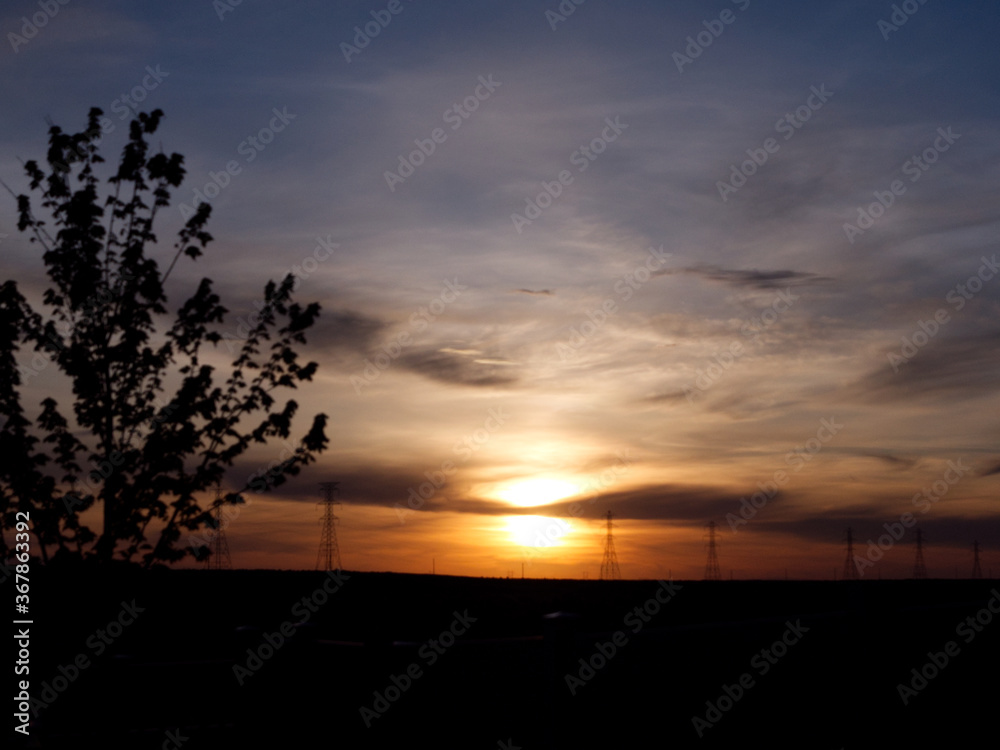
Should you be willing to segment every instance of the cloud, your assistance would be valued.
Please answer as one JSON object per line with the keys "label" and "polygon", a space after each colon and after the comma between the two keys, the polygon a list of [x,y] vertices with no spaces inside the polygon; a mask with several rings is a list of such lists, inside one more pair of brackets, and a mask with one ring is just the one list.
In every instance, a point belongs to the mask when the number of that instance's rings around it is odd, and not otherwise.
{"label": "cloud", "polygon": [[[910,359],[902,362],[894,360],[896,369],[888,360],[886,364],[855,382],[848,390],[870,401],[936,398],[954,400],[962,400],[990,395],[996,393],[1000,366],[1000,330],[979,335],[957,338],[933,340],[922,349],[918,349]],[[900,348],[886,353],[900,356]]]}
{"label": "cloud", "polygon": [[668,269],[655,272],[654,275],[673,275],[682,273],[697,275],[709,280],[723,283],[736,288],[751,288],[763,290],[779,289],[787,287],[828,282],[833,280],[817,274],[790,270],[776,270],[770,271],[730,269],[708,265],[699,265],[676,269]]}
{"label": "cloud", "polygon": [[[847,511],[814,516],[784,519],[756,518],[740,530],[750,532],[759,531],[775,532],[821,544],[842,544],[846,551],[846,529],[850,527],[853,533],[855,554],[864,556],[870,540],[876,540],[887,533],[886,525],[898,531],[900,513],[886,511],[882,514]],[[887,554],[887,559],[897,563],[912,565],[914,551],[915,531],[918,526],[924,533],[925,555],[929,569],[933,568],[933,547],[965,547],[970,549],[970,568],[972,541],[977,538],[985,549],[995,548],[1000,541],[1000,515],[984,516],[980,514],[973,518],[937,514],[933,517],[922,517],[918,515],[917,523],[905,528],[902,537]],[[837,561],[843,563],[843,551]]]}
{"label": "cloud", "polygon": [[340,349],[355,352],[364,352],[370,350],[378,335],[386,328],[386,323],[379,319],[354,310],[344,309],[340,310],[322,310],[310,333],[310,342],[325,349]]}
{"label": "cloud", "polygon": [[[615,517],[625,520],[663,521],[690,526],[701,526],[713,518],[721,519],[728,513],[738,512],[742,495],[733,490],[705,485],[684,485],[656,484],[623,491],[593,494],[569,498],[550,505],[522,507],[484,498],[449,499],[446,505],[443,496],[440,503],[428,502],[427,508],[491,515],[537,515],[563,517],[578,515],[582,518],[597,518],[609,509],[613,510]],[[577,503],[581,506],[580,512],[573,514],[570,509]],[[776,500],[783,495],[779,492],[771,500]],[[747,488],[748,495],[754,488]]]}
{"label": "cloud", "polygon": [[544,295],[551,296],[555,295],[555,291],[548,289],[535,290],[523,288],[520,288],[512,291],[515,293],[519,293],[531,295]]}
{"label": "cloud", "polygon": [[1000,474],[1000,460],[994,464],[983,471],[980,475],[984,477],[989,476]]}
{"label": "cloud", "polygon": [[897,456],[885,451],[875,451],[862,449],[852,450],[851,449],[840,451],[862,457],[875,459],[883,462],[894,468],[901,470],[911,468],[917,465],[919,460]]}
{"label": "cloud", "polygon": [[[405,353],[398,358],[399,365],[403,368],[422,375],[431,379],[450,384],[479,387],[506,386],[517,382],[517,378],[507,374],[501,374],[496,365],[485,359],[472,359],[461,354],[455,354],[455,350],[437,349],[423,349]],[[510,364],[504,360],[504,365]]]}
{"label": "cloud", "polygon": [[687,398],[687,394],[682,390],[674,390],[651,395],[642,399],[642,402],[647,403],[659,404],[666,403],[670,404],[678,402]]}

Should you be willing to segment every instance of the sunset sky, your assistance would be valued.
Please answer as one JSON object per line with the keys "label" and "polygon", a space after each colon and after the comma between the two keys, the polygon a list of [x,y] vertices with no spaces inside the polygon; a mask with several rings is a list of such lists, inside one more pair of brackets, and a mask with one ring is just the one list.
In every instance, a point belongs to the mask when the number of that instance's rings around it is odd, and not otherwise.
{"label": "sunset sky", "polygon": [[[12,0],[0,11],[0,177],[17,192],[28,192],[21,161],[45,157],[48,118],[70,132],[83,131],[90,106],[105,110],[104,166],[116,164],[127,130],[129,106],[166,113],[156,139],[185,157],[187,177],[158,223],[154,256],[166,266],[177,230],[201,193],[213,205],[207,254],[178,264],[167,286],[172,311],[208,276],[231,312],[225,331],[236,334],[268,281],[300,268],[295,299],[323,306],[303,356],[321,364],[316,378],[298,391],[300,437],[317,411],[329,414],[330,449],[297,477],[272,492],[253,493],[226,531],[237,567],[313,568],[319,539],[319,481],[341,482],[339,541],[345,568],[501,576],[599,577],[607,510],[614,511],[617,554],[625,578],[701,578],[705,568],[707,522],[715,520],[723,576],[828,578],[843,571],[845,530],[852,526],[858,553],[908,511],[920,522],[931,576],[968,575],[974,538],[982,545],[983,567],[1000,574],[1000,171],[1000,15],[993,1],[902,3],[851,1],[582,2],[305,2],[184,0],[163,5],[71,0],[50,17],[36,1]],[[1,273],[37,301],[46,284],[38,251],[17,232],[14,199],[0,195]],[[905,577],[913,571],[915,526],[865,576]],[[25,402],[35,406],[49,391],[69,405],[66,383],[49,369],[30,382]],[[230,490],[280,456],[274,442],[234,467]],[[222,381],[233,355],[222,345],[212,359]]]}

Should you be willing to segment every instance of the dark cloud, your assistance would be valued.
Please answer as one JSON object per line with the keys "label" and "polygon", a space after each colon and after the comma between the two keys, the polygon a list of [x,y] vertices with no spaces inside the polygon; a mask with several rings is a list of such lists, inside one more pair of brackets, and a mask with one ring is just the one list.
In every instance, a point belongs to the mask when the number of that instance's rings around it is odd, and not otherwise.
{"label": "dark cloud", "polygon": [[687,398],[688,394],[681,390],[674,390],[648,396],[642,399],[642,403],[659,404],[673,404],[678,402]]}
{"label": "dark cloud", "polygon": [[[415,488],[427,480],[418,472],[380,463],[376,465],[358,461],[352,462],[341,459],[338,463],[334,476],[327,476],[316,470],[305,470],[298,476],[290,478],[283,484],[264,493],[246,492],[245,496],[249,503],[265,497],[279,495],[284,499],[309,503],[319,502],[321,496],[317,483],[328,480],[339,482],[340,495],[338,499],[345,505],[364,505],[392,507],[397,503],[406,505],[410,488]],[[259,463],[243,460],[236,463],[232,471],[233,481],[246,482],[248,477],[268,468],[269,463]],[[273,460],[279,459],[282,448],[280,444],[275,444]]]}
{"label": "dark cloud", "polygon": [[[989,395],[997,391],[1000,374],[1000,330],[981,335],[949,339],[941,338],[933,339],[922,348],[914,348],[913,356],[906,361],[901,354],[903,345],[887,352],[886,364],[853,384],[848,390],[864,399],[874,401],[934,398],[952,400],[961,400]],[[887,355],[893,355],[892,363]]]}
{"label": "dark cloud", "polygon": [[520,288],[512,291],[519,293],[531,295],[542,295],[551,296],[555,295],[555,291],[548,289],[535,290],[523,288]]}
{"label": "dark cloud", "polygon": [[789,270],[776,270],[768,271],[729,269],[716,266],[701,265],[675,269],[670,269],[656,272],[655,275],[673,275],[682,273],[697,275],[712,281],[723,283],[736,288],[751,288],[763,290],[781,289],[786,287],[828,282],[833,279],[816,274]]}
{"label": "dark cloud", "polygon": [[[709,486],[653,485],[633,490],[602,495],[595,504],[598,509],[611,508],[617,517],[624,519],[665,521],[688,526],[702,526],[714,519],[721,523],[726,514],[739,512],[741,498],[754,494],[757,488],[747,487],[744,492]],[[779,491],[771,500],[778,501],[783,495]]]}
{"label": "dark cloud", "polygon": [[1000,474],[1000,460],[994,464],[983,471],[979,476],[990,476]]}
{"label": "dark cloud", "polygon": [[379,335],[386,327],[386,323],[378,319],[353,310],[343,309],[341,310],[322,310],[319,317],[309,333],[310,343],[324,349],[339,349],[354,352],[365,352],[371,348]]}
{"label": "dark cloud", "polygon": [[[1000,515],[972,518],[944,515],[945,506],[936,506],[933,515],[922,515],[912,507],[916,519],[908,528],[899,519],[906,510],[899,510],[897,505],[895,512],[883,509],[881,514],[860,512],[854,509],[831,513],[780,519],[762,515],[739,529],[739,533],[775,532],[821,544],[843,544],[846,550],[846,529],[852,528],[855,554],[865,555],[869,542],[894,531],[901,538],[884,554],[887,560],[912,564],[915,539],[915,531],[918,527],[924,532],[925,554],[929,570],[933,567],[933,547],[966,547],[970,549],[970,566],[972,540],[978,540],[985,550],[1000,548]],[[837,562],[842,564],[844,557],[842,553]]]}
{"label": "dark cloud", "polygon": [[[465,498],[457,500],[446,500],[443,496],[427,503],[427,508],[491,515],[537,515],[563,517],[572,517],[570,508],[578,502],[582,510],[576,515],[582,518],[597,518],[611,508],[616,518],[631,520],[664,521],[687,526],[701,526],[714,518],[721,523],[726,514],[739,512],[741,498],[756,491],[755,487],[748,487],[744,496],[723,488],[698,485],[649,485],[635,489],[619,492],[593,493],[547,505],[519,507],[484,498]],[[784,494],[778,491],[771,500],[777,501]]]}
{"label": "dark cloud", "polygon": [[425,349],[403,353],[398,360],[399,366],[434,380],[450,384],[480,387],[505,386],[517,382],[517,378],[509,374],[509,369],[470,358],[464,355],[435,349]]}
{"label": "dark cloud", "polygon": [[883,451],[874,451],[862,449],[841,449],[839,452],[849,453],[860,457],[871,458],[883,462],[889,466],[900,470],[912,468],[917,465],[918,460],[899,456]]}

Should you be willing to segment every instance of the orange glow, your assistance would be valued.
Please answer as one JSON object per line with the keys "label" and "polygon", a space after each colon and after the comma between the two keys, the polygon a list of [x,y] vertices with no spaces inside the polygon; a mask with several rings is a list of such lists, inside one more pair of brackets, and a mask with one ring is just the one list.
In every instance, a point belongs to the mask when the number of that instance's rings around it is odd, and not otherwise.
{"label": "orange glow", "polygon": [[566,480],[542,478],[532,478],[534,479],[516,480],[505,483],[497,490],[496,495],[500,498],[514,505],[528,507],[550,504],[579,493],[581,489],[575,484]]}
{"label": "orange glow", "polygon": [[551,547],[563,544],[562,538],[572,531],[572,526],[565,520],[556,518],[533,515],[525,516],[512,516],[507,519],[507,529],[513,542],[523,547]]}

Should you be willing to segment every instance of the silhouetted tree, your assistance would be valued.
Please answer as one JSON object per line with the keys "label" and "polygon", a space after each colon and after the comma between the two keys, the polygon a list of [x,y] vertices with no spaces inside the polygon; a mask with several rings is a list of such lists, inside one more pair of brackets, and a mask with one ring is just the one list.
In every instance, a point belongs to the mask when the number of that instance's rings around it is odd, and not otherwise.
{"label": "silhouetted tree", "polygon": [[[274,437],[287,439],[297,404],[292,399],[278,410],[270,391],[312,378],[317,364],[300,365],[291,345],[305,342],[304,332],[318,317],[318,303],[302,307],[289,301],[295,278],[267,283],[258,320],[241,341],[228,378],[220,388],[213,384],[213,367],[200,362],[203,344],[218,344],[226,310],[205,277],[167,328],[164,283],[181,254],[197,258],[212,238],[204,229],[211,207],[202,202],[180,231],[171,263],[165,273],[146,252],[147,243],[156,243],[153,221],[185,174],[182,155],[150,154],[146,138],[157,130],[163,112],[141,113],[130,123],[129,138],[106,198],[101,200],[95,166],[104,161],[99,155],[101,109],[89,112],[87,131],[71,135],[51,125],[46,172],[33,160],[25,164],[32,192],[39,193],[50,222],[37,219],[28,196],[17,195],[18,225],[40,249],[51,285],[44,293],[45,317],[34,311],[11,279],[0,285],[0,511],[4,530],[13,527],[17,512],[29,513],[37,541],[33,550],[46,562],[56,557],[141,562],[145,565],[207,555],[209,550],[177,545],[181,535],[211,525],[212,505],[202,508],[197,497],[222,481],[227,468],[252,445]],[[19,390],[32,377],[57,369],[69,378],[74,396],[72,423],[64,416],[54,397],[46,397],[33,421],[22,407]],[[279,485],[326,447],[326,415],[319,414],[293,454],[252,481],[255,491]],[[243,504],[245,486],[217,502]],[[24,345],[33,345],[34,354],[15,358]],[[267,360],[259,352],[270,340]],[[4,560],[10,552],[0,536]]]}

